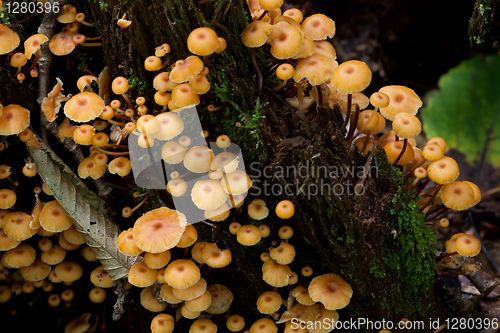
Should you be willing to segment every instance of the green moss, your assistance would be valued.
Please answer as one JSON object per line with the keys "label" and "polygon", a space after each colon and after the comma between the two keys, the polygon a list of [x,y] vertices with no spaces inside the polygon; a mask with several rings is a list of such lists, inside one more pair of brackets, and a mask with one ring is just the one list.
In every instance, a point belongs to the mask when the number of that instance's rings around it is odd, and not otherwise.
{"label": "green moss", "polygon": [[[388,227],[394,238],[394,243],[384,248],[383,258],[385,266],[392,270],[394,275],[403,283],[399,284],[405,288],[401,293],[411,299],[418,300],[423,293],[432,293],[432,288],[435,277],[435,248],[436,238],[433,230],[425,225],[425,217],[419,208],[416,196],[413,192],[404,187],[401,187],[392,198],[391,205],[388,211]],[[423,308],[413,309],[414,304],[406,303],[407,309],[400,309],[401,313],[419,313],[423,315],[429,311],[429,308]],[[401,182],[401,175],[395,173],[395,177]],[[416,305],[421,303],[415,302]]]}
{"label": "green moss", "polygon": [[128,76],[128,80],[130,89],[134,90],[141,96],[145,95],[147,93],[147,89],[148,85],[146,81],[133,74],[132,74]]}
{"label": "green moss", "polygon": [[101,10],[107,10],[109,7],[109,3],[104,0],[100,0],[99,2],[99,6]]}

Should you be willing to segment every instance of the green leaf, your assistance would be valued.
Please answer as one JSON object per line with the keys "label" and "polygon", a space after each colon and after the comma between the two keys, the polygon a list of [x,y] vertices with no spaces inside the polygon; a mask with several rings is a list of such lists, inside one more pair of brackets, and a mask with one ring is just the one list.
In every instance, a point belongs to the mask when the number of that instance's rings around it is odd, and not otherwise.
{"label": "green leaf", "polygon": [[92,247],[97,257],[114,280],[126,277],[130,267],[137,257],[127,257],[120,253],[117,248],[116,242],[119,232],[117,225],[111,221],[107,215],[102,199],[89,189],[83,182],[52,150],[40,142],[40,144],[27,144],[28,151],[38,168],[38,173],[61,205],[74,220],[75,228],[85,235],[88,245]]}
{"label": "green leaf", "polygon": [[496,55],[484,56],[479,56],[463,62],[441,77],[439,81],[439,91],[431,97],[423,113],[423,118],[427,137],[441,136],[448,142],[449,146],[464,152],[470,162],[478,161],[488,139],[487,161],[496,166],[500,166],[500,119],[498,115],[500,111],[500,56]]}

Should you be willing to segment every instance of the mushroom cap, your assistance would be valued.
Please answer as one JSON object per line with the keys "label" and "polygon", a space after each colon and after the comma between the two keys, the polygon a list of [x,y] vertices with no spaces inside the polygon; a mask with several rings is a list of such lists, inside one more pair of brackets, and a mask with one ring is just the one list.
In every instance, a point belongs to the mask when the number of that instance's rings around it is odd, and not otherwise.
{"label": "mushroom cap", "polygon": [[219,182],[215,180],[205,179],[196,181],[191,191],[191,198],[193,202],[199,209],[208,211],[217,209],[223,205],[228,200],[227,196]]}
{"label": "mushroom cap", "polygon": [[272,29],[272,25],[270,23],[263,21],[253,21],[246,26],[240,36],[242,42],[246,47],[251,48],[256,48],[264,45],[267,41]]}
{"label": "mushroom cap", "polygon": [[190,79],[189,81],[189,85],[194,93],[200,95],[207,93],[210,89],[210,84],[206,76],[207,75],[202,75],[200,74],[195,77]]}
{"label": "mushroom cap", "polygon": [[18,34],[12,30],[7,26],[1,23],[0,24],[0,55],[6,54],[12,51],[18,47],[20,43],[20,38]]}
{"label": "mushroom cap", "polygon": [[166,268],[164,274],[165,282],[173,288],[180,289],[185,289],[193,286],[200,280],[201,276],[200,271],[197,265],[191,260],[181,259],[177,259],[170,263]]}
{"label": "mushroom cap", "polygon": [[381,107],[380,110],[381,114],[387,119],[392,121],[397,114],[402,112],[409,113],[413,115],[417,114],[418,110],[423,104],[421,100],[417,94],[411,89],[407,87],[399,85],[392,85],[388,86],[382,87],[379,91],[389,96],[389,104],[385,107]]}
{"label": "mushroom cap", "polygon": [[83,270],[81,266],[77,263],[72,261],[65,261],[55,266],[54,271],[57,277],[63,282],[73,282],[81,278],[83,274]]}
{"label": "mushroom cap", "polygon": [[282,219],[289,219],[293,216],[295,212],[295,208],[293,203],[289,200],[281,200],[277,205],[275,209],[275,212],[278,217]]}
{"label": "mushroom cap", "polygon": [[113,280],[109,274],[104,268],[105,267],[101,265],[96,268],[91,272],[90,276],[90,280],[96,287],[103,288],[110,288],[116,285],[116,284]]}
{"label": "mushroom cap", "polygon": [[389,105],[389,96],[381,92],[374,92],[370,97],[370,102],[373,106],[378,108],[383,107],[385,107]]}
{"label": "mushroom cap", "polygon": [[231,152],[226,151],[218,154],[214,157],[209,168],[214,171],[221,171],[225,173],[231,173],[235,172],[238,166],[239,162],[238,156]]}
{"label": "mushroom cap", "polygon": [[128,282],[134,286],[141,288],[145,288],[153,285],[156,281],[157,271],[148,267],[144,262],[138,262],[133,264],[130,269],[128,273]]}
{"label": "mushroom cap", "polygon": [[296,54],[291,57],[293,59],[301,59],[309,57],[315,54],[319,53],[315,52],[315,48],[314,41],[308,37],[303,37],[302,40],[302,44],[300,49]]}
{"label": "mushroom cap", "polygon": [[294,297],[297,302],[303,305],[309,306],[314,304],[315,303],[311,298],[309,295],[308,290],[302,286],[299,286],[295,288],[290,292],[290,295]]}
{"label": "mushroom cap", "polygon": [[43,98],[41,105],[41,109],[46,118],[49,122],[53,122],[56,118],[61,106],[61,102],[66,99],[62,92],[63,82],[58,78],[56,78],[56,84],[46,97]]}
{"label": "mushroom cap", "polygon": [[232,293],[228,288],[223,285],[217,284],[212,284],[207,289],[210,293],[212,297],[212,302],[209,308],[204,312],[211,314],[222,314],[228,311],[233,301],[234,297]]}
{"label": "mushroom cap", "polygon": [[[192,146],[187,152],[184,158],[183,163],[184,167],[188,170],[194,173],[205,173],[210,171],[210,166],[213,159],[213,151],[209,148],[205,146]],[[219,206],[211,209],[218,208],[220,205]]]}
{"label": "mushroom cap", "polygon": [[0,229],[0,251],[7,251],[12,249],[16,247],[20,244],[20,241],[16,241],[10,238],[6,235],[2,229]]}
{"label": "mushroom cap", "polygon": [[172,305],[178,304],[183,302],[182,300],[177,298],[173,293],[173,289],[169,284],[165,283],[161,286],[160,291],[160,296],[162,300]]}
{"label": "mushroom cap", "polygon": [[197,56],[191,55],[185,59],[176,61],[170,73],[169,78],[171,81],[178,84],[187,82],[201,73],[204,67],[203,61]]}
{"label": "mushroom cap", "polygon": [[328,41],[314,41],[314,53],[319,54],[336,59],[337,59],[337,56],[336,51],[333,45],[333,44]]}
{"label": "mushroom cap", "polygon": [[208,27],[202,27],[192,30],[187,39],[187,45],[190,52],[197,55],[202,56],[207,56],[213,53],[217,50],[219,45],[217,33],[212,29]]}
{"label": "mushroom cap", "polygon": [[162,68],[162,64],[161,60],[158,56],[152,55],[154,56],[149,56],[145,59],[144,64],[145,69],[148,71],[156,71]]}
{"label": "mushroom cap", "polygon": [[25,65],[27,65],[26,64],[28,60],[24,54],[25,53],[17,52],[12,55],[10,59],[10,64],[12,67],[16,67],[19,68]]}
{"label": "mushroom cap", "polygon": [[150,330],[151,328],[151,333],[172,333],[174,329],[175,325],[175,323],[174,319],[171,315],[162,313],[154,317],[151,323]]}
{"label": "mushroom cap", "polygon": [[[177,298],[183,301],[189,301],[197,298],[201,296],[206,292],[207,288],[207,283],[205,279],[201,278],[194,284],[194,285],[188,288],[184,289],[182,289],[172,288],[172,294]],[[190,308],[190,311],[195,311],[202,312],[199,310],[191,310]]]}
{"label": "mushroom cap", "polygon": [[469,184],[465,182],[461,181],[456,181],[443,185],[443,186],[440,192],[440,197],[444,205],[449,208],[458,211],[468,209],[476,204],[475,195],[473,187]]}
{"label": "mushroom cap", "polygon": [[176,246],[176,247],[180,248],[184,248],[188,247],[192,245],[196,242],[198,238],[198,234],[196,229],[193,225],[189,224],[190,225],[187,225],[181,239]]}
{"label": "mushroom cap", "polygon": [[269,252],[270,258],[274,260],[278,263],[282,265],[286,265],[291,263],[294,260],[296,252],[294,246],[286,242],[282,241],[278,247],[272,248],[271,248]]}
{"label": "mushroom cap", "polygon": [[196,319],[191,325],[189,331],[189,333],[216,333],[217,331],[217,325],[214,323],[209,319]]}
{"label": "mushroom cap", "polygon": [[134,256],[139,255],[142,251],[135,243],[133,231],[133,227],[123,231],[118,235],[117,242],[117,247],[119,252],[125,255],[130,256]]}
{"label": "mushroom cap", "polygon": [[222,250],[216,246],[214,247],[207,247],[207,250],[203,252],[202,258],[203,262],[208,266],[214,268],[221,268],[225,267],[231,263],[232,259],[232,254],[230,249],[226,249]]}
{"label": "mushroom cap", "polygon": [[424,158],[429,161],[436,161],[440,159],[444,156],[444,152],[440,146],[436,144],[431,144],[427,143],[424,147],[422,153]]}
{"label": "mushroom cap", "polygon": [[256,320],[251,326],[249,332],[252,333],[277,333],[278,329],[274,321],[269,318],[263,318]]}
{"label": "mushroom cap", "polygon": [[155,116],[160,125],[159,131],[155,133],[155,138],[162,140],[170,140],[174,138],[183,132],[184,128],[184,122],[180,116],[174,112],[163,112]]}
{"label": "mushroom cap", "polygon": [[481,243],[478,238],[472,235],[464,233],[455,239],[456,252],[461,255],[467,257],[473,257],[479,254],[481,250]]}
{"label": "mushroom cap", "polygon": [[441,137],[433,137],[427,141],[426,145],[435,144],[436,144],[441,148],[443,152],[446,152],[448,150],[448,146],[445,140]]}
{"label": "mushroom cap", "polygon": [[419,135],[421,131],[422,127],[420,120],[415,116],[411,114],[407,113],[398,113],[393,119],[392,126],[395,132],[399,137],[408,139],[413,138]]}
{"label": "mushroom cap", "polygon": [[3,224],[4,222],[3,230],[7,237],[15,241],[22,241],[31,238],[37,231],[37,229],[33,229],[29,226],[32,220],[32,216],[23,212],[19,211],[17,212],[13,212],[8,214],[3,217]]}
{"label": "mushroom cap", "polygon": [[206,310],[211,305],[212,299],[211,295],[209,291],[205,291],[202,295],[192,300],[186,301],[184,305],[185,306],[187,310],[194,312],[201,312]]}
{"label": "mushroom cap", "polygon": [[[271,54],[278,59],[286,59],[294,56],[299,53],[302,47],[303,37],[300,27],[292,18],[290,21],[285,20],[278,21],[272,26],[271,31],[268,37],[268,41],[271,45]],[[294,24],[289,24],[291,20]]]}
{"label": "mushroom cap", "polygon": [[481,201],[481,191],[479,187],[476,184],[469,181],[462,181],[465,183],[473,190],[474,196],[474,201],[473,205],[475,205]]}
{"label": "mushroom cap", "polygon": [[[384,146],[384,150],[388,159],[389,163],[393,164],[396,160],[400,154],[402,150],[404,145],[403,140],[393,141],[388,143]],[[414,152],[412,146],[408,143],[404,152],[402,156],[399,160],[397,165],[405,165],[412,162],[414,156]]]}
{"label": "mushroom cap", "polygon": [[251,246],[255,245],[261,240],[262,236],[262,235],[259,229],[254,225],[248,224],[250,225],[245,225],[240,227],[237,231],[236,234],[238,243],[239,243],[245,246]]}
{"label": "mushroom cap", "polygon": [[295,21],[300,24],[303,20],[303,14],[301,10],[297,8],[291,8],[286,10],[281,14],[284,16],[290,17],[291,18]]}
{"label": "mushroom cap", "polygon": [[359,115],[357,127],[362,133],[369,134],[376,134],[382,132],[385,127],[386,123],[384,118],[377,112],[373,110],[363,110]]}
{"label": "mushroom cap", "polygon": [[65,327],[64,333],[84,333],[88,331],[92,325],[88,322],[91,316],[90,314],[82,314],[80,317],[73,320],[68,323]]}
{"label": "mushroom cap", "polygon": [[187,182],[183,179],[179,177],[179,178],[169,180],[167,183],[167,191],[174,197],[179,197],[183,196],[186,192],[188,188]]}
{"label": "mushroom cap", "polygon": [[260,313],[265,314],[271,314],[277,312],[280,308],[283,302],[280,294],[274,291],[266,291],[259,295],[257,302],[257,308]]}
{"label": "mushroom cap", "polygon": [[70,54],[75,48],[76,44],[73,40],[72,34],[64,32],[60,32],[52,36],[49,42],[49,48],[51,52],[55,55],[60,56],[64,56]]}
{"label": "mushroom cap", "polygon": [[139,248],[143,251],[154,253],[160,253],[175,247],[181,238],[187,224],[186,217],[181,212],[165,207],[161,207],[150,211],[141,216],[135,223],[133,229],[134,240],[138,248]]}
{"label": "mushroom cap", "polygon": [[314,14],[302,20],[301,26],[304,32],[305,36],[310,38],[315,41],[320,40],[324,40],[328,38],[332,38],[336,31],[335,22],[331,19],[325,15],[321,14]]}
{"label": "mushroom cap", "polygon": [[25,243],[21,243],[16,247],[5,252],[2,257],[2,264],[8,267],[13,268],[18,268],[30,266],[34,262],[36,257],[36,253],[35,249],[31,246]]}
{"label": "mushroom cap", "polygon": [[181,163],[184,159],[187,151],[187,148],[178,143],[174,141],[167,141],[163,146],[161,152],[162,159],[168,164],[177,164]]}
{"label": "mushroom cap", "polygon": [[171,258],[171,254],[169,250],[159,253],[152,253],[146,252],[144,255],[144,263],[149,267],[152,269],[160,269],[166,266],[170,260]]}
{"label": "mushroom cap", "polygon": [[64,108],[64,114],[71,120],[77,122],[87,122],[93,120],[97,118],[101,115],[104,110],[105,106],[104,100],[98,95],[92,92],[82,92],[75,95],[69,100],[65,103]]}
{"label": "mushroom cap", "polygon": [[0,209],[4,209],[4,210],[12,208],[16,202],[17,198],[16,193],[13,191],[9,189],[0,189]]}
{"label": "mushroom cap", "polygon": [[129,89],[129,84],[127,78],[126,78],[122,76],[117,76],[112,82],[112,83],[111,87],[114,94],[119,95],[125,94]]}
{"label": "mushroom cap", "polygon": [[72,226],[72,219],[56,199],[45,204],[43,207],[39,218],[41,227],[45,230],[52,232],[61,232],[68,229]]}
{"label": "mushroom cap", "polygon": [[295,73],[292,78],[297,82],[301,81],[302,79],[306,79],[311,85],[315,86],[320,85],[329,81],[332,77],[336,71],[338,64],[335,60],[324,55],[318,54],[314,54],[307,58],[299,60],[295,68]]}
{"label": "mushroom cap", "polygon": [[73,5],[67,4],[65,4],[62,8],[61,13],[56,17],[57,21],[64,24],[68,24],[76,21],[77,10]]}
{"label": "mushroom cap", "polygon": [[247,212],[250,217],[255,220],[261,220],[265,219],[268,215],[269,213],[269,209],[268,209],[263,201],[258,199],[255,199],[249,204],[247,208]]}
{"label": "mushroom cap", "polygon": [[438,184],[446,184],[450,183],[454,181],[458,178],[459,174],[459,167],[457,162],[452,158],[446,156],[430,163],[427,169],[427,174],[430,179],[434,182]]}
{"label": "mushroom cap", "polygon": [[127,176],[130,172],[132,167],[131,165],[131,161],[127,158],[123,157],[117,157],[112,160],[108,165],[108,171],[112,174],[117,174],[122,177],[123,177]]}
{"label": "mushroom cap", "polygon": [[77,81],[77,86],[80,92],[83,92],[86,87],[90,85],[93,81],[97,82],[98,78],[92,75],[82,75],[84,76],[80,76]]}
{"label": "mushroom cap", "polygon": [[25,281],[35,282],[36,281],[41,281],[45,279],[49,274],[52,268],[47,264],[38,259],[29,266],[24,267],[20,268],[21,275]]}
{"label": "mushroom cap", "polygon": [[157,74],[153,80],[153,88],[160,92],[163,92],[172,91],[173,89],[177,84],[173,82],[170,78],[170,72],[162,72],[158,74]]}
{"label": "mushroom cap", "polygon": [[56,265],[62,262],[65,258],[66,254],[66,250],[61,247],[57,245],[56,245],[47,250],[42,252],[41,256],[41,260],[45,263],[51,265]]}
{"label": "mushroom cap", "polygon": [[261,8],[267,11],[272,11],[280,8],[283,4],[284,0],[259,0],[259,4]]}
{"label": "mushroom cap", "polygon": [[32,55],[39,51],[42,44],[46,43],[50,39],[48,37],[42,34],[34,34],[25,40],[24,45],[24,49],[25,49],[24,53],[27,59],[31,59]]}
{"label": "mushroom cap", "polygon": [[16,104],[11,104],[3,107],[3,112],[0,112],[0,135],[8,136],[9,135],[16,135],[20,133],[28,127],[30,123],[30,112],[26,109]]}
{"label": "mushroom cap", "polygon": [[237,170],[233,172],[225,175],[220,181],[222,187],[226,193],[234,196],[241,195],[245,194],[252,186],[252,182],[250,178],[246,172],[242,170]]}
{"label": "mushroom cap", "polygon": [[245,326],[245,321],[243,317],[239,315],[232,315],[227,318],[226,322],[226,326],[229,331],[234,332],[238,332],[242,330]]}
{"label": "mushroom cap", "polygon": [[282,63],[284,64],[279,65],[277,69],[276,70],[276,76],[281,80],[287,80],[292,78],[295,72],[295,70],[293,66],[291,64],[287,63]]}
{"label": "mushroom cap", "polygon": [[341,92],[350,94],[364,90],[370,83],[372,78],[372,74],[370,69],[366,63],[358,60],[350,60],[340,64],[337,68],[332,77],[332,82],[336,89]]}
{"label": "mushroom cap", "polygon": [[309,294],[312,300],[316,302],[321,302],[327,310],[332,310],[341,309],[347,306],[349,303],[353,293],[351,286],[340,275],[329,273],[314,278],[310,283],[308,289]]}
{"label": "mushroom cap", "polygon": [[172,98],[171,102],[175,103],[176,109],[181,108],[192,105],[199,105],[200,101],[199,95],[194,92],[192,87],[188,83],[184,83],[178,85],[173,88],[172,93]]}
{"label": "mushroom cap", "polygon": [[292,276],[292,272],[290,268],[286,265],[281,265],[274,260],[270,259],[263,263],[262,270],[263,275],[262,276],[264,281],[268,284],[274,287],[278,288],[283,287],[289,285],[289,281],[291,276]]}
{"label": "mushroom cap", "polygon": [[167,305],[167,304],[164,303],[159,301],[156,297],[155,291],[154,287],[149,287],[145,288],[141,291],[140,296],[140,301],[142,306],[147,310],[151,312],[157,313],[158,312],[162,312],[166,309]]}

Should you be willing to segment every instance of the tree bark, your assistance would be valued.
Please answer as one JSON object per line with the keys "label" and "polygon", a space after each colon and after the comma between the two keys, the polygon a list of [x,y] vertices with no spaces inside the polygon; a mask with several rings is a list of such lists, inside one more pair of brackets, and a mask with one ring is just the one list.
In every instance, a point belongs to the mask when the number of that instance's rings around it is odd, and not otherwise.
{"label": "tree bark", "polygon": [[[263,166],[303,166],[307,161],[309,170],[324,167],[346,172],[364,165],[366,159],[351,150],[345,142],[341,116],[338,110],[322,110],[305,113],[294,112],[270,88],[258,97],[256,81],[248,50],[240,44],[239,35],[246,23],[248,15],[241,0],[196,1],[190,0],[153,0],[146,5],[143,1],[93,0],[89,5],[97,28],[103,39],[105,60],[114,75],[126,75],[142,82],[133,87],[137,93],[148,94],[153,75],[143,69],[143,60],[153,53],[156,46],[168,41],[172,48],[169,61],[185,58],[188,54],[185,41],[190,31],[199,26],[212,26],[227,41],[228,49],[220,55],[210,56],[209,62],[211,82],[214,92],[202,98],[227,111],[218,114],[218,124],[200,106],[203,123],[212,133],[235,133],[234,121],[243,118],[243,134],[234,134],[240,139],[246,136],[252,144],[232,139],[242,147],[245,155],[261,162]],[[388,164],[383,154],[377,154],[374,159],[378,174],[370,173],[367,178],[365,193],[361,195],[325,193],[310,197],[305,191],[294,198],[298,217],[292,224],[297,236],[293,238],[298,254],[292,269],[298,273],[303,265],[312,265],[317,273],[335,272],[344,276],[353,286],[354,295],[347,312],[354,316],[400,320],[402,317],[419,318],[436,315],[432,290],[434,273],[434,244],[433,233],[425,228],[413,194],[403,186],[400,173]],[[200,225],[202,236],[230,247],[235,261],[230,269],[212,273],[220,277],[228,277],[224,281],[232,290],[237,291],[235,304],[247,314],[255,307],[256,295],[267,288],[261,279],[259,254],[277,240],[267,240],[257,248],[247,249],[238,245],[224,228]],[[264,147],[256,153],[245,121],[250,122],[258,105],[266,105],[259,110],[265,118],[258,126],[258,142]],[[274,180],[287,184],[300,184],[304,186],[322,186],[321,179],[309,176],[285,175]],[[361,176],[356,175],[331,178],[331,185],[345,186],[347,182],[354,186]],[[133,24],[128,30],[121,31],[115,23],[125,12]],[[240,222],[247,222],[246,212],[239,212],[233,217]],[[260,55],[260,64],[265,72],[271,61]],[[281,223],[271,223],[271,229],[277,230]],[[273,207],[277,201],[272,197],[267,206]]]}

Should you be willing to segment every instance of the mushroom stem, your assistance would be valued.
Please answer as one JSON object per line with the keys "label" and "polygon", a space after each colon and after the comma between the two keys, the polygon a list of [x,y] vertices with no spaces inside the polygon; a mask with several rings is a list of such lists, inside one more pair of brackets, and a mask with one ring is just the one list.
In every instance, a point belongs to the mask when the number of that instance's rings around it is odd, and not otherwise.
{"label": "mushroom stem", "polygon": [[103,45],[102,42],[87,43],[85,42],[80,44],[79,45],[87,47],[99,47]]}
{"label": "mushroom stem", "polygon": [[347,97],[347,109],[346,116],[344,120],[344,123],[342,124],[342,128],[345,129],[350,119],[351,114],[352,100],[352,94],[348,94]]}
{"label": "mushroom stem", "polygon": [[320,104],[320,100],[318,92],[317,86],[312,86],[311,88],[310,95],[313,99],[315,101],[317,108]]}
{"label": "mushroom stem", "polygon": [[432,203],[439,192],[441,185],[439,184],[437,184],[433,190],[433,191],[431,195],[427,201],[422,206],[422,212],[427,213],[427,212],[430,208],[431,207],[428,205],[432,205]]}
{"label": "mushroom stem", "polygon": [[296,84],[297,92],[297,96],[299,103],[299,109],[302,109],[303,104],[304,100],[304,91],[302,86],[299,81],[299,83]]}
{"label": "mushroom stem", "polygon": [[85,39],[86,41],[90,41],[101,40],[102,39],[101,36],[91,37],[87,37],[86,35]]}
{"label": "mushroom stem", "polygon": [[393,164],[393,165],[397,165],[397,164],[404,154],[405,151],[407,147],[408,142],[409,141],[405,138],[403,142],[403,146],[401,150],[401,151]]}
{"label": "mushroom stem", "polygon": [[361,149],[362,153],[365,153],[365,151],[367,147],[370,140],[371,134],[369,134],[366,136],[365,137],[362,149],[362,151]]}
{"label": "mushroom stem", "polygon": [[257,77],[258,91],[258,95],[260,95],[262,91],[263,83],[263,79],[261,71],[259,66],[257,62],[256,55],[256,50],[255,48],[251,48],[250,54],[251,56],[252,63],[256,72]]}
{"label": "mushroom stem", "polygon": [[[38,61],[40,58],[40,51],[36,51],[38,52],[35,52],[32,64],[30,67],[29,71],[31,71],[31,70],[36,68],[38,63]],[[19,73],[21,69],[20,67],[17,73]]]}
{"label": "mushroom stem", "polygon": [[355,111],[354,115],[351,120],[349,124],[349,129],[346,139],[348,141],[349,145],[351,144],[357,125],[359,118],[360,109],[358,104],[355,104]]}
{"label": "mushroom stem", "polygon": [[96,147],[97,150],[102,153],[109,155],[115,156],[119,156],[128,155],[129,153],[128,151],[122,152],[111,152],[103,149],[99,147]]}
{"label": "mushroom stem", "polygon": [[130,109],[134,110],[135,113],[136,110],[128,95],[125,93],[123,94],[122,95],[122,96],[126,102]]}
{"label": "mushroom stem", "polygon": [[261,15],[257,20],[261,21],[259,20],[261,20],[267,15],[268,11],[266,10],[264,10],[264,11]]}
{"label": "mushroom stem", "polygon": [[132,213],[139,209],[146,201],[147,201],[148,197],[146,192],[146,197],[139,202],[135,207],[133,207],[131,211]]}
{"label": "mushroom stem", "polygon": [[115,121],[115,120],[110,119],[108,120],[107,120],[110,124],[122,127],[126,125],[125,123]]}
{"label": "mushroom stem", "polygon": [[285,88],[288,82],[288,80],[283,80],[280,84],[273,88],[274,91],[278,91],[284,88],[284,86]]}
{"label": "mushroom stem", "polygon": [[86,26],[93,27],[94,27],[94,24],[87,22],[83,20],[84,21],[80,21],[78,22]]}
{"label": "mushroom stem", "polygon": [[430,220],[439,219],[443,214],[447,212],[449,208],[443,205],[440,205],[432,209],[430,209],[426,215],[426,220]]}

